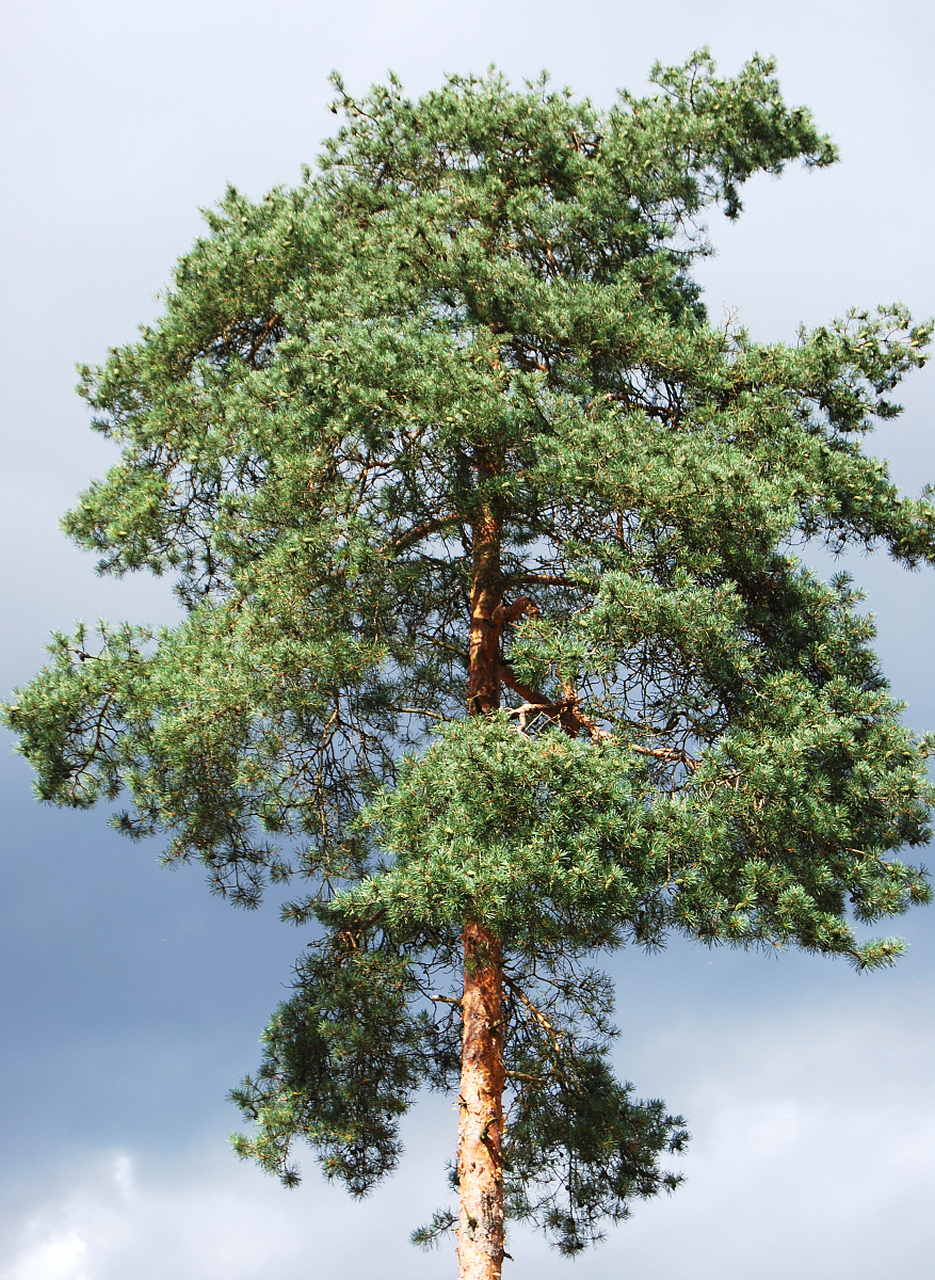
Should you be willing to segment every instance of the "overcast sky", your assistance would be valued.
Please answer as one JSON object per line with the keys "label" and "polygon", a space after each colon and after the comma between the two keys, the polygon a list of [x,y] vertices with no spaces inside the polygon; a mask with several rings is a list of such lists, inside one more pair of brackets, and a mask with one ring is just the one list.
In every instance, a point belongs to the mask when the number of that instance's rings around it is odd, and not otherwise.
{"label": "overcast sky", "polygon": [[[175,609],[166,586],[148,579],[104,582],[58,532],[56,521],[79,489],[113,460],[73,392],[76,362],[97,360],[154,316],[172,264],[199,232],[199,214],[232,182],[252,196],[295,180],[333,126],[326,74],[337,67],[354,93],[394,68],[414,94],[436,85],[446,72],[500,67],[516,80],[547,67],[555,79],[607,106],[618,86],[641,90],[653,61],[680,61],[705,42],[730,74],[754,51],[776,55],[787,101],[808,104],[842,149],[836,169],[751,183],[739,225],[711,222],[719,256],[701,271],[712,316],[735,307],[754,337],[793,339],[798,325],[897,298],[922,317],[935,311],[932,241],[935,11],[928,0],[739,0],[732,2],[362,0],[341,4],[316,0],[5,0],[0,47],[0,160],[2,557],[0,693],[28,680],[40,663],[47,632],[78,617],[170,621]],[[32,801],[28,768],[2,747],[2,815],[0,827],[0,1280],[365,1280],[454,1275],[454,1256],[414,1252],[406,1237],[444,1198],[443,1166],[455,1143],[451,1100],[420,1103],[407,1125],[408,1153],[397,1176],[362,1206],[323,1184],[307,1158],[305,1183],[292,1193],[231,1157],[225,1139],[239,1118],[223,1096],[259,1059],[257,1040],[306,938],[277,921],[275,907],[246,915],[209,896],[197,870],[161,871],[156,845],[122,843],[99,814],[57,813]],[[792,955],[773,958],[680,946],[659,957],[619,958],[619,1072],[688,1117],[694,1140],[682,1165],[689,1182],[670,1200],[643,1206],[595,1252],[568,1264],[529,1233],[514,1234],[511,1280],[568,1275],[639,1280],[878,1279],[929,1280],[935,1235],[934,911],[895,922],[912,947],[895,971],[859,977],[843,964]],[[914,727],[935,728],[929,637],[935,628],[935,575],[902,573],[877,558],[849,563],[879,617],[881,657]],[[912,494],[935,477],[935,366],[905,386],[906,415],[871,442]]]}

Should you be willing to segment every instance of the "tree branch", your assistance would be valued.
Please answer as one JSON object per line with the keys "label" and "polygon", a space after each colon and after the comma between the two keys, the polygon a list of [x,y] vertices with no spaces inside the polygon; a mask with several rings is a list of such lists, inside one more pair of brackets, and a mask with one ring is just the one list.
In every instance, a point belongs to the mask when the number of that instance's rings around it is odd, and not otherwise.
{"label": "tree branch", "polygon": [[540,693],[519,681],[508,663],[503,663],[500,670],[500,677],[503,683],[526,700],[523,706],[507,710],[507,715],[518,715],[521,728],[526,729],[526,715],[533,713],[544,714],[559,721],[563,729],[572,737],[576,737],[581,729],[586,730],[592,739],[611,737],[609,732],[599,727],[593,719],[585,715],[580,709],[578,695],[568,684],[564,686],[565,697],[559,700],[550,700]]}
{"label": "tree branch", "polygon": [[378,549],[382,552],[390,552],[394,555],[435,532],[461,522],[465,518],[459,514],[453,514],[425,522],[393,541]]}
{"label": "tree branch", "polygon": [[630,743],[630,750],[642,755],[685,764],[692,773],[698,766],[700,761],[683,749],[675,748],[653,748],[645,747]]}
{"label": "tree branch", "polygon": [[593,585],[577,582],[560,575],[529,573],[506,576],[504,582],[506,587],[525,585],[559,586],[593,593],[595,589]]}
{"label": "tree branch", "polygon": [[525,614],[534,617],[541,616],[541,612],[535,604],[526,596],[520,596],[511,604],[500,603],[491,615],[491,621],[496,625],[512,624]]}
{"label": "tree branch", "polygon": [[513,995],[529,1010],[533,1017],[549,1035],[556,1049],[560,1050],[561,1038],[568,1036],[568,1032],[556,1028],[542,1011],[535,1006],[518,985],[510,977],[504,970],[502,977],[505,984]]}
{"label": "tree branch", "polygon": [[384,907],[366,920],[351,925],[347,925],[338,932],[338,937],[344,945],[357,950],[359,940],[364,933],[378,923],[386,916],[388,909]]}

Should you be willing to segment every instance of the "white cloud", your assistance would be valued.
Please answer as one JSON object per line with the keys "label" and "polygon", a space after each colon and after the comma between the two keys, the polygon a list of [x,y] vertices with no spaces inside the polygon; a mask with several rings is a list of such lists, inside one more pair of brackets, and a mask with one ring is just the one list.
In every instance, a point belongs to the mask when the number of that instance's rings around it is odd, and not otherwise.
{"label": "white cloud", "polygon": [[[913,1022],[904,1003],[882,1017],[879,1007],[854,1001],[774,1018],[740,1013],[701,1025],[689,1022],[676,1034],[660,1038],[650,1052],[680,1056],[682,1077],[677,1102],[686,1109],[695,1137],[683,1166],[689,1180],[669,1202],[643,1206],[612,1248],[640,1280],[655,1280],[690,1273],[694,1280],[745,1280],[755,1256],[757,1280],[785,1280],[790,1275],[822,1276],[823,1280],[870,1280],[889,1274],[912,1280],[930,1276],[935,1228],[929,1209],[935,1182],[935,1106],[930,1069],[933,1037],[927,1022]],[[689,1064],[704,1064],[694,1074]]]}
{"label": "white cloud", "polygon": [[87,1274],[82,1261],[87,1250],[86,1242],[74,1231],[66,1234],[25,1246],[17,1259],[3,1272],[4,1280],[85,1280]]}
{"label": "white cloud", "polygon": [[428,1275],[439,1260],[414,1256],[405,1241],[409,1229],[420,1221],[411,1175],[366,1205],[355,1207],[338,1190],[318,1185],[312,1173],[307,1189],[290,1193],[255,1170],[237,1163],[219,1138],[201,1147],[162,1156],[95,1153],[67,1163],[58,1171],[58,1191],[37,1196],[19,1222],[7,1220],[6,1247],[0,1246],[0,1280],[166,1280],[258,1280],[274,1274],[278,1280],[323,1280],[338,1273],[370,1275],[368,1257],[382,1239],[389,1238],[404,1269],[396,1270],[392,1255],[382,1276]]}

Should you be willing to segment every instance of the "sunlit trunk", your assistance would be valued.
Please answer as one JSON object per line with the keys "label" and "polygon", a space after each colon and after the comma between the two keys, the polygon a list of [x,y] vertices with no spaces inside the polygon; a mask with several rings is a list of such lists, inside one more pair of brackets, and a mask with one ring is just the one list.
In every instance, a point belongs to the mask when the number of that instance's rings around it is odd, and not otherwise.
{"label": "sunlit trunk", "polygon": [[[503,1091],[504,1080],[503,1045],[502,951],[499,939],[479,921],[468,920],[464,929],[464,979],[462,1009],[462,1059],[459,1113],[458,1171],[460,1194],[458,1229],[459,1280],[500,1280],[504,1249],[504,1210],[502,1169]],[[485,504],[473,525],[473,547],[468,708],[471,715],[485,714],[500,707],[501,528],[495,510]],[[489,455],[480,450],[475,460],[480,481],[496,473]]]}
{"label": "sunlit trunk", "polygon": [[459,1280],[499,1280],[504,1254],[504,1214],[502,1169],[503,1091],[503,1033],[502,960],[500,942],[481,925],[469,920],[464,931],[464,981],[462,1015],[463,1026],[458,1165],[460,1188],[460,1207],[458,1227]]}

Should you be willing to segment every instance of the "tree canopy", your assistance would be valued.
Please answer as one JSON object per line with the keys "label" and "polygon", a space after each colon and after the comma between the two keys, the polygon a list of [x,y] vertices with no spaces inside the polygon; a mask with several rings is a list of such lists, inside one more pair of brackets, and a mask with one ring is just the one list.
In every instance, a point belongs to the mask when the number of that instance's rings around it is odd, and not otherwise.
{"label": "tree canopy", "polygon": [[[105,625],[54,638],[51,662],[5,711],[37,773],[41,799],[78,807],[120,800],[116,824],[131,837],[165,836],[167,861],[201,861],[215,890],[253,907],[267,882],[298,885],[283,914],[315,934],[266,1033],[263,1066],[233,1094],[257,1129],[238,1149],[295,1182],[290,1146],[306,1138],[328,1174],[363,1195],[399,1158],[398,1121],[421,1088],[456,1089],[467,1035],[461,981],[496,968],[504,1005],[491,1057],[511,1104],[496,1137],[506,1215],[540,1223],[567,1253],[576,1253],[639,1199],[679,1182],[659,1161],[686,1143],[685,1123],[612,1076],[612,988],[592,957],[628,942],[657,948],[674,932],[714,945],[795,946],[872,967],[893,961],[902,944],[861,928],[931,898],[924,872],[896,855],[928,840],[927,741],[906,729],[872,650],[873,628],[844,574],[823,583],[795,554],[804,542],[883,548],[907,567],[935,560],[935,512],[926,498],[904,498],[861,442],[875,421],[899,413],[890,393],[923,358],[930,331],[895,305],[800,332],[794,344],[759,344],[741,329],[711,324],[690,269],[709,249],[702,218],[715,207],[737,218],[743,182],[797,160],[821,168],[837,156],[806,110],[784,105],[771,63],[756,58],[726,81],[703,51],[680,68],[654,68],[655,93],[599,109],[541,81],[516,91],[498,74],[455,78],[413,102],[394,79],[356,101],[335,81],[344,122],[302,184],[252,201],[231,188],[176,271],[161,320],[81,378],[98,429],[121,447],[121,461],[82,495],[64,527],[112,575],[143,569],[172,575],[186,615],[173,630]],[[426,1243],[454,1220],[445,1210],[417,1236]],[[476,924],[481,950],[461,954]]]}

